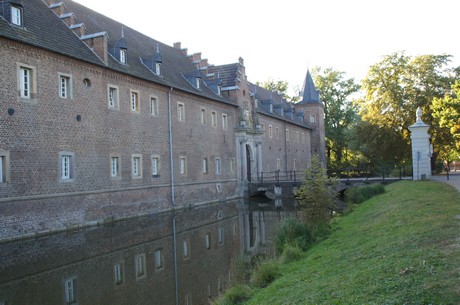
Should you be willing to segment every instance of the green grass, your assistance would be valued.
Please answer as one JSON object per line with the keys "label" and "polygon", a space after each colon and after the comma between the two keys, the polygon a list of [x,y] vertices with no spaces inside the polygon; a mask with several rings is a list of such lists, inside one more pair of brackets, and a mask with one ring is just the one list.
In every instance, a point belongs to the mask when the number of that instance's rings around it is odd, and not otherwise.
{"label": "green grass", "polygon": [[254,290],[254,295],[246,304],[397,304],[460,304],[460,195],[456,190],[445,184],[426,181],[419,182],[405,181],[392,184],[386,187],[386,192],[363,203],[350,214],[334,221],[330,237],[307,252],[306,258],[293,262],[280,265],[282,276],[266,287]]}

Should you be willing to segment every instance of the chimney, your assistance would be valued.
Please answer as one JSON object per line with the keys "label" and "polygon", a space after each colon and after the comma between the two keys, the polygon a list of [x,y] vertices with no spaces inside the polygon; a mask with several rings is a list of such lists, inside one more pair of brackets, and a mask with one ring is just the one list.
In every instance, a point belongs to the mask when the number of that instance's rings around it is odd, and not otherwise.
{"label": "chimney", "polygon": [[83,22],[78,24],[74,24],[68,27],[79,37],[81,37],[85,35],[86,33],[86,27]]}
{"label": "chimney", "polygon": [[63,2],[59,2],[55,3],[51,3],[49,7],[59,16],[63,15],[65,12],[65,6]]}
{"label": "chimney", "polygon": [[69,27],[73,25],[75,23],[76,19],[76,17],[74,13],[66,13],[61,15],[60,16],[60,17]]}
{"label": "chimney", "polygon": [[173,45],[174,48],[177,49],[181,50],[181,42],[175,42]]}
{"label": "chimney", "polygon": [[88,35],[85,35],[80,38],[99,58],[107,65],[108,63],[108,36],[107,32],[101,32],[97,33]]}

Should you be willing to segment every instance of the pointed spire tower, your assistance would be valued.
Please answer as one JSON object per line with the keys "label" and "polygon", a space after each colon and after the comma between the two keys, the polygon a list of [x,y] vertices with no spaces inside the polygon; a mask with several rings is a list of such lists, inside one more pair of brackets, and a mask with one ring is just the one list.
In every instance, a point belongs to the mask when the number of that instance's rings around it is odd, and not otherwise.
{"label": "pointed spire tower", "polygon": [[324,105],[321,100],[320,95],[320,90],[317,90],[311,74],[308,69],[307,72],[301,93],[300,92],[301,99],[295,106],[296,112],[304,112],[304,122],[312,127],[311,138],[311,155],[317,155],[322,165],[326,167],[325,142],[325,138]]}

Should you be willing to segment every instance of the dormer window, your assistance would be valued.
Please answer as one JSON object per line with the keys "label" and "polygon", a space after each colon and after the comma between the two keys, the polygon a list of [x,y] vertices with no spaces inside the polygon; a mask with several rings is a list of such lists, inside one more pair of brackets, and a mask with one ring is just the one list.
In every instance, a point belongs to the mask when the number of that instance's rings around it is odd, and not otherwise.
{"label": "dormer window", "polygon": [[196,88],[199,89],[200,89],[200,79],[198,78],[196,78]]}
{"label": "dormer window", "polygon": [[120,49],[120,62],[125,64],[126,62],[126,49]]}
{"label": "dormer window", "polygon": [[11,6],[11,23],[18,26],[22,26],[22,9],[18,7],[14,6]]}
{"label": "dormer window", "polygon": [[161,75],[161,64],[158,62],[156,62],[155,67],[155,74],[160,75]]}
{"label": "dormer window", "polygon": [[270,104],[270,112],[273,112],[273,105]]}

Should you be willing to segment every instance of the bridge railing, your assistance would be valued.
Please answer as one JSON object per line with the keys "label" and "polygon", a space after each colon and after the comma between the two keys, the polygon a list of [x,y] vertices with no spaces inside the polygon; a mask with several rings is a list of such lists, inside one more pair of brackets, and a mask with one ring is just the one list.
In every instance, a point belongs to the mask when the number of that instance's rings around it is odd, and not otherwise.
{"label": "bridge railing", "polygon": [[283,171],[277,170],[279,171],[266,171],[262,172],[252,175],[251,180],[251,182],[266,183],[292,182],[299,182],[303,180],[303,171],[293,171],[295,170],[287,171]]}
{"label": "bridge railing", "polygon": [[367,179],[376,178],[384,180],[388,178],[397,178],[402,179],[405,177],[410,177],[412,174],[411,166],[380,165],[382,166],[364,167],[348,167],[332,169],[327,169],[328,176],[336,177],[342,179],[364,178]]}

